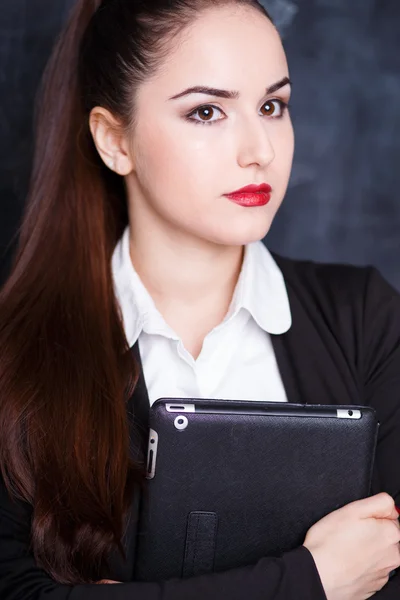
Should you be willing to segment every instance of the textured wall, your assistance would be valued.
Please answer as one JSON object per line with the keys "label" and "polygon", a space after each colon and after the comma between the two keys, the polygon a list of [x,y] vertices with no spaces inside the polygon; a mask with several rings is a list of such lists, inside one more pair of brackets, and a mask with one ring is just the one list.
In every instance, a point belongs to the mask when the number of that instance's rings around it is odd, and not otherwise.
{"label": "textured wall", "polygon": [[292,114],[296,135],[296,153],[290,185],[285,201],[268,237],[269,246],[287,255],[325,260],[342,261],[376,265],[400,289],[400,4],[399,0],[270,0],[264,1],[281,26],[293,84]]}
{"label": "textured wall", "polygon": [[51,49],[55,36],[58,32],[69,8],[72,4],[71,0],[1,0],[0,9],[0,282],[7,273],[13,247],[13,238],[17,230],[27,189],[32,153],[33,106],[35,93],[46,61]]}
{"label": "textured wall", "polygon": [[[398,198],[400,181],[400,0],[264,0],[283,35],[293,83],[292,115],[296,133],[296,153],[290,186],[283,206],[267,239],[270,247],[289,256],[377,265],[400,290],[400,202]],[[33,97],[48,53],[72,0],[2,0],[0,15],[0,253],[0,278],[6,274],[12,249],[11,240],[20,219],[31,160]]]}

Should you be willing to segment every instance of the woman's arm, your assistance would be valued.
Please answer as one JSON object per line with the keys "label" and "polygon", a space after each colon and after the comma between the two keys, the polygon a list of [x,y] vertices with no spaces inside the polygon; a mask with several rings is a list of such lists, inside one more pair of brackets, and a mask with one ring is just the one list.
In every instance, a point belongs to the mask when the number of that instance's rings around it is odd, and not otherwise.
{"label": "woman's arm", "polygon": [[[371,268],[365,299],[364,322],[365,339],[363,345],[364,351],[363,362],[365,387],[364,388],[364,403],[376,409],[380,425],[373,484],[373,492],[386,491],[395,499],[396,505],[400,506],[400,295],[384,279],[377,270]],[[400,573],[398,572],[381,591],[374,596],[378,600],[400,600]]]}
{"label": "woman's arm", "polygon": [[116,585],[104,585],[88,584],[72,586],[58,584],[36,565],[34,558],[29,551],[30,517],[22,504],[11,503],[3,482],[0,481],[0,600],[109,600],[207,600],[220,600],[226,598],[230,600],[327,600],[312,556],[305,547],[300,547],[278,559],[270,558],[262,558],[256,565],[232,570],[216,574],[206,575],[184,580],[175,580],[159,583],[145,583],[135,582]]}

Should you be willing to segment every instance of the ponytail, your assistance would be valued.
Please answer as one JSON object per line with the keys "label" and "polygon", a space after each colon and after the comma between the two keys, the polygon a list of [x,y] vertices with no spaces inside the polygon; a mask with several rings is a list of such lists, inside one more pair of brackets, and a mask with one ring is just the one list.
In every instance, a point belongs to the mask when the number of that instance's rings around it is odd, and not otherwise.
{"label": "ponytail", "polygon": [[125,194],[121,179],[102,164],[91,137],[79,90],[78,71],[79,43],[100,1],[80,1],[58,42],[45,72],[39,97],[35,156],[29,196],[21,229],[17,254],[10,276],[0,294],[0,464],[3,478],[12,496],[32,504],[32,546],[37,563],[60,583],[78,583],[95,581],[107,576],[107,553],[114,544],[122,551],[123,516],[130,502],[135,470],[129,459],[129,443],[124,392],[135,373],[114,297],[110,264],[113,247],[127,222]]}

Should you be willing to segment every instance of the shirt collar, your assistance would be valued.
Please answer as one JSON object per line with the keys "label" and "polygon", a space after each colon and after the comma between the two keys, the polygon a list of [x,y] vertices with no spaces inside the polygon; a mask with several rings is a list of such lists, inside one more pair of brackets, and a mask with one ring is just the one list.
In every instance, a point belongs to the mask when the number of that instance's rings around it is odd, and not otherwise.
{"label": "shirt collar", "polygon": [[130,348],[134,345],[142,330],[151,333],[159,333],[175,339],[179,339],[170,327],[169,327],[156,307],[154,301],[144,285],[134,267],[130,256],[129,237],[129,226],[127,226],[116,246],[112,258],[112,273],[115,293],[121,309],[125,334]]}
{"label": "shirt collar", "polygon": [[[261,241],[245,245],[243,264],[226,319],[231,318],[243,308],[247,310],[262,329],[271,334],[283,334],[290,328],[292,322],[289,302],[286,287],[282,273],[269,251]],[[131,348],[137,340],[142,330],[152,333],[159,333],[173,339],[179,338],[166,323],[156,307],[150,295],[135,270],[130,257],[129,240],[129,226],[127,226],[116,246],[112,258],[112,273],[115,293],[120,306],[127,342]]]}
{"label": "shirt collar", "polygon": [[282,334],[290,329],[292,322],[289,300],[283,275],[274,259],[262,241],[258,241],[245,245],[243,264],[228,314],[235,314],[242,308],[246,308],[253,318],[262,329],[271,334]]}

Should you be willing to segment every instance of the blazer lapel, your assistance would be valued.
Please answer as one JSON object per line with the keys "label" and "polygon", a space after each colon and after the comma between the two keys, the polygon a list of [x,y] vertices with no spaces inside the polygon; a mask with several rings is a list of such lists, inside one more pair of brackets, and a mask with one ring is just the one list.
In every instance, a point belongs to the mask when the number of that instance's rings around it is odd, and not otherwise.
{"label": "blazer lapel", "polygon": [[303,403],[300,390],[297,372],[294,366],[292,355],[292,350],[287,333],[278,335],[270,334],[271,339],[278,367],[286,394],[288,402],[293,403]]}
{"label": "blazer lapel", "polygon": [[292,326],[287,332],[281,335],[271,335],[273,345],[278,365],[289,402],[308,404],[360,404],[360,390],[345,349],[338,340],[334,324],[330,324],[318,310],[317,306],[308,306],[301,300],[289,284],[287,287],[292,315]]}
{"label": "blazer lapel", "polygon": [[128,402],[128,415],[131,434],[131,439],[134,443],[130,450],[135,452],[134,447],[135,442],[132,438],[136,438],[139,433],[141,449],[147,454],[147,447],[149,423],[149,412],[150,406],[148,394],[143,372],[143,368],[139,348],[138,340],[132,347],[131,351],[133,355],[139,375],[137,383],[133,393]]}

